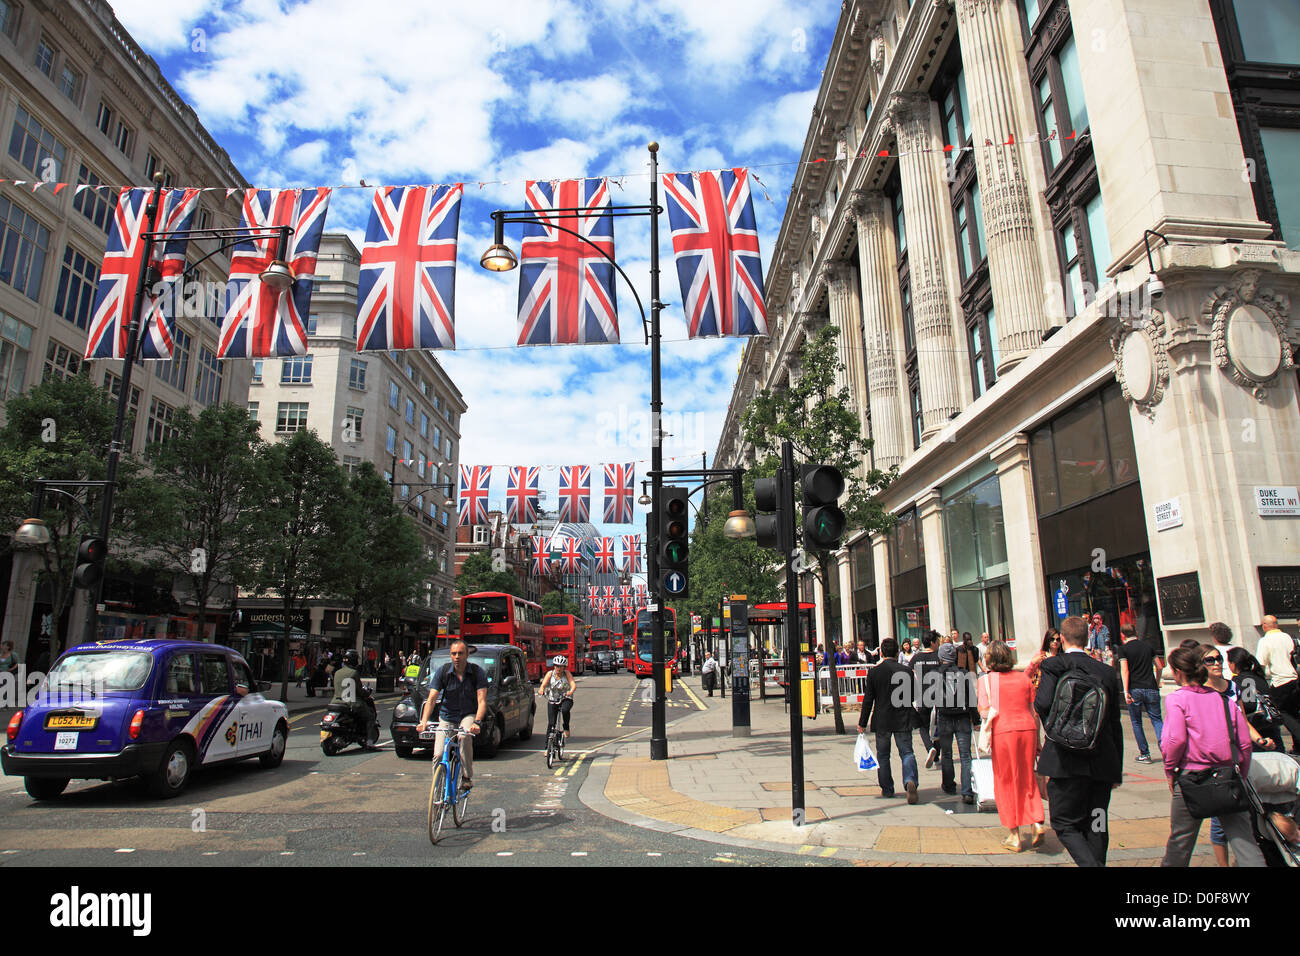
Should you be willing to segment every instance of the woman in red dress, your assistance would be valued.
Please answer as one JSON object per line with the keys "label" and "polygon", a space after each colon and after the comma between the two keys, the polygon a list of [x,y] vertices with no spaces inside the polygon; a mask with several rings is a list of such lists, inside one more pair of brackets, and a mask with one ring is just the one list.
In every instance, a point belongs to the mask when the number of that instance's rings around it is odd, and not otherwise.
{"label": "woman in red dress", "polygon": [[994,777],[994,795],[1000,821],[1009,831],[1002,844],[1005,848],[1017,852],[1021,849],[1020,827],[1032,826],[1031,848],[1041,844],[1045,831],[1043,806],[1034,769],[1038,751],[1038,721],[1033,705],[1035,689],[1025,674],[1014,670],[1015,655],[1004,641],[993,641],[985,655],[985,664],[990,672],[979,680],[979,710],[987,732],[981,731],[981,739],[991,738],[991,752]]}

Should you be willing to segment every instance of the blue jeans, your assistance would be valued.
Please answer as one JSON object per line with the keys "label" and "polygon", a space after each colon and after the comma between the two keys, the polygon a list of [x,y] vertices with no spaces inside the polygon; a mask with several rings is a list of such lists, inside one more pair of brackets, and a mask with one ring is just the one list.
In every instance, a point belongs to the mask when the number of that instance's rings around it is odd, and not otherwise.
{"label": "blue jeans", "polygon": [[1155,689],[1141,689],[1136,688],[1129,690],[1134,702],[1128,705],[1129,713],[1140,755],[1149,756],[1149,748],[1142,724],[1142,715],[1144,710],[1151,720],[1158,745],[1162,736],[1163,724],[1161,713],[1161,700],[1159,691]]}
{"label": "blue jeans", "polygon": [[891,767],[891,737],[897,746],[902,763],[902,770],[905,787],[908,783],[916,784],[918,780],[918,768],[913,750],[912,731],[908,730],[889,733],[875,733],[875,746],[878,763],[878,781],[884,796],[891,796],[895,793],[894,782]]}
{"label": "blue jeans", "polygon": [[973,796],[971,739],[972,735],[972,723],[968,716],[946,716],[941,713],[937,717],[937,727],[935,743],[941,754],[941,779],[942,787],[945,792],[952,792],[955,788],[955,780],[953,758],[953,737],[956,737],[960,759],[961,779],[961,794]]}

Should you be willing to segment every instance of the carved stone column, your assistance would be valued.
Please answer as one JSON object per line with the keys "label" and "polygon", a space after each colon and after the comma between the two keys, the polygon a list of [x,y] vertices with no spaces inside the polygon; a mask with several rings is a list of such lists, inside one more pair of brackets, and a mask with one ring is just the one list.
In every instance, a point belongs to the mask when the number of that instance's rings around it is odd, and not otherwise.
{"label": "carved stone column", "polygon": [[857,222],[859,263],[861,286],[863,352],[867,390],[866,400],[870,407],[876,467],[885,470],[901,463],[911,449],[906,437],[904,410],[901,404],[901,378],[900,355],[896,348],[903,338],[894,332],[897,321],[891,290],[898,281],[894,266],[894,247],[886,201],[881,193],[854,192],[851,213]]}
{"label": "carved stone column", "polygon": [[828,264],[824,273],[828,296],[830,322],[838,328],[837,347],[843,370],[837,374],[836,384],[849,388],[852,399],[859,404],[865,399],[865,391],[858,391],[856,368],[860,365],[861,355],[860,335],[861,313],[856,286],[857,270],[850,262],[835,261]]}
{"label": "carved stone column", "polygon": [[950,207],[938,152],[928,152],[936,142],[930,99],[923,94],[898,94],[891,99],[889,121],[896,132],[905,215],[913,317],[916,339],[923,418],[923,442],[946,426],[951,416],[960,410],[960,392],[957,356],[963,351],[955,338],[943,250],[942,229],[951,229]]}
{"label": "carved stone column", "polygon": [[892,599],[892,582],[888,548],[888,536],[879,534],[873,536],[871,540],[874,585],[877,602],[878,637],[882,640],[887,637],[896,637]]}
{"label": "carved stone column", "polygon": [[986,140],[1003,145],[1015,132],[1033,127],[1033,119],[1018,112],[1011,81],[1014,43],[1006,33],[1013,25],[1019,30],[1018,11],[1002,9],[1008,0],[956,0],[960,42],[979,184],[991,285],[996,313],[999,377],[1020,363],[1039,343],[1049,323],[1044,307],[1043,276],[1035,238],[1031,195],[1020,144],[994,149],[977,148]]}

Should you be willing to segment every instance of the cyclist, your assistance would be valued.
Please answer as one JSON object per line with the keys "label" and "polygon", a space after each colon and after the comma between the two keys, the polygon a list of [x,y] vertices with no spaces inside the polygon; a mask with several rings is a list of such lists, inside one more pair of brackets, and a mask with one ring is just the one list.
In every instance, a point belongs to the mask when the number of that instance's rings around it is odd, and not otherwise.
{"label": "cyclist", "polygon": [[[436,764],[441,758],[448,734],[458,727],[476,735],[486,713],[487,677],[482,668],[468,660],[468,646],[464,640],[455,640],[449,647],[450,661],[438,669],[430,683],[430,689],[416,733],[423,733],[433,713],[439,712],[433,760]],[[462,765],[462,793],[472,789],[473,759],[472,739],[468,736],[460,738]],[[440,712],[435,710],[441,697]]]}
{"label": "cyclist", "polygon": [[561,654],[552,659],[552,669],[544,676],[538,692],[548,700],[548,724],[547,731],[548,737],[554,728],[557,714],[563,713],[564,735],[568,739],[570,724],[570,715],[576,683],[567,669],[567,658]]}

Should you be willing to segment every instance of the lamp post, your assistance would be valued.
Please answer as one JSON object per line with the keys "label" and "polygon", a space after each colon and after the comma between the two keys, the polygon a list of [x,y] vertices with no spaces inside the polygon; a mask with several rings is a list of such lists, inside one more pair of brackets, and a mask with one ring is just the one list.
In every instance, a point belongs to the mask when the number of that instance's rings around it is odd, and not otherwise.
{"label": "lamp post", "polygon": [[[178,239],[219,239],[223,241],[216,248],[186,268],[174,281],[183,289],[186,277],[207,259],[243,241],[256,238],[276,238],[276,255],[259,276],[265,284],[280,293],[289,288],[295,280],[294,273],[285,260],[291,228],[287,226],[259,228],[205,229],[154,231],[163,190],[161,170],[153,176],[154,186],[145,211],[142,253],[130,312],[127,317],[127,340],[116,415],[108,453],[100,516],[100,536],[107,546],[110,539],[113,499],[122,449],[124,427],[128,409],[133,368],[141,342],[140,314],[148,288],[157,274],[150,264],[155,243]],[[96,631],[98,607],[102,596],[103,577],[91,588],[86,627],[87,640],[93,640]]]}

